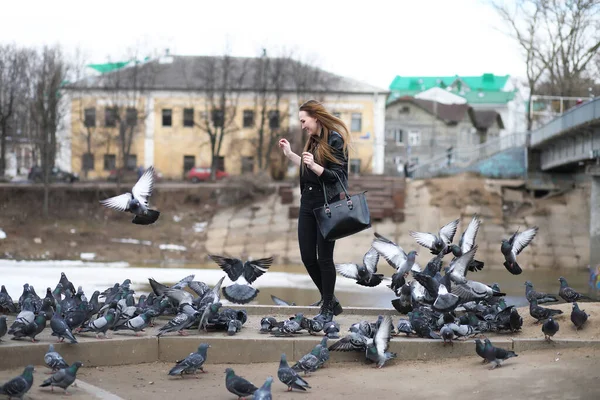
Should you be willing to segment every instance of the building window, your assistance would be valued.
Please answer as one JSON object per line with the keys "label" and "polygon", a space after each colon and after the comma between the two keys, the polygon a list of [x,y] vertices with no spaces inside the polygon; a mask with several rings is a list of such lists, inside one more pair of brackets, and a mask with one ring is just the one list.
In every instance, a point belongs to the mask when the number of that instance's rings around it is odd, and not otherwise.
{"label": "building window", "polygon": [[403,158],[400,156],[394,156],[394,164],[397,165],[403,165],[404,163]]}
{"label": "building window", "polygon": [[279,110],[272,110],[268,112],[269,124],[269,128],[272,129],[278,129],[280,126],[280,115]]}
{"label": "building window", "polygon": [[116,167],[116,156],[113,154],[105,154],[104,157],[103,169],[106,171],[110,171],[115,169]]}
{"label": "building window", "polygon": [[219,109],[213,109],[212,112],[212,121],[215,128],[223,128],[224,126],[224,114],[223,110]]}
{"label": "building window", "polygon": [[398,129],[394,130],[394,140],[396,144],[400,144],[404,143],[404,131],[401,129]]}
{"label": "building window", "polygon": [[249,128],[253,127],[255,123],[254,118],[254,111],[252,110],[244,110],[243,113],[243,127],[245,128]]}
{"label": "building window", "polygon": [[95,127],[96,125],[96,109],[94,108],[88,108],[84,110],[84,123],[85,127]]}
{"label": "building window", "polygon": [[224,171],[225,171],[225,166],[224,161],[225,161],[223,156],[216,156],[215,159],[216,157],[215,163],[217,170]]}
{"label": "building window", "polygon": [[137,166],[137,156],[134,154],[129,154],[127,158],[126,169],[131,170],[135,170]]}
{"label": "building window", "polygon": [[360,174],[361,168],[361,160],[359,159],[351,159],[349,164],[350,168],[350,173],[353,174]]}
{"label": "building window", "polygon": [[183,113],[183,126],[186,127],[193,127],[194,125],[194,109],[192,108],[184,108]]}
{"label": "building window", "polygon": [[410,107],[406,106],[402,106],[399,110],[399,114],[409,114],[410,112]]}
{"label": "building window", "polygon": [[362,114],[360,113],[352,113],[351,124],[351,131],[354,132],[361,132],[362,130]]}
{"label": "building window", "polygon": [[254,157],[242,157],[241,172],[243,174],[252,174],[254,171]]}
{"label": "building window", "polygon": [[163,109],[162,112],[162,126],[164,127],[168,127],[172,126],[172,109]]}
{"label": "building window", "polygon": [[126,109],[126,120],[127,126],[135,126],[137,123],[137,114],[138,112],[136,108],[130,107]]}
{"label": "building window", "polygon": [[414,146],[419,146],[421,143],[421,135],[420,131],[409,131],[408,134],[408,139],[409,145]]}
{"label": "building window", "polygon": [[94,168],[94,154],[90,153],[84,153],[82,156],[82,164],[83,170],[93,170]]}
{"label": "building window", "polygon": [[185,174],[192,169],[195,165],[195,156],[193,155],[184,155],[183,160],[183,168],[184,174]]}
{"label": "building window", "polygon": [[117,117],[117,108],[115,107],[110,107],[105,109],[105,126],[108,127],[116,127]]}

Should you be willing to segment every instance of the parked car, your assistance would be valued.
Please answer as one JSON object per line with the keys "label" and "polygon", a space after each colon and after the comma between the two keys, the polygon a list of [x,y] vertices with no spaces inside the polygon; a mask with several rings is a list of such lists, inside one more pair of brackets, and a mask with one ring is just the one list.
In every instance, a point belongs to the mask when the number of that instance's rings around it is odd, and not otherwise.
{"label": "parked car", "polygon": [[[107,180],[111,182],[116,182],[119,175],[120,177],[120,182],[135,182],[140,178],[140,174],[137,168],[132,170],[132,169],[119,168],[117,169],[110,170]],[[154,172],[154,178],[155,182],[162,180],[162,174],[155,169]]]}
{"label": "parked car", "polygon": [[[188,171],[186,176],[186,180],[196,183],[204,181],[210,181],[211,169],[207,167],[194,167]],[[216,170],[216,180],[220,180],[229,176],[227,172],[220,170]]]}
{"label": "parked car", "polygon": [[[49,181],[52,182],[63,182],[72,183],[79,180],[78,174],[68,172],[61,169],[57,167],[53,167],[50,172]],[[28,176],[28,180],[34,182],[39,183],[43,182],[43,172],[41,166],[33,166],[30,170]]]}

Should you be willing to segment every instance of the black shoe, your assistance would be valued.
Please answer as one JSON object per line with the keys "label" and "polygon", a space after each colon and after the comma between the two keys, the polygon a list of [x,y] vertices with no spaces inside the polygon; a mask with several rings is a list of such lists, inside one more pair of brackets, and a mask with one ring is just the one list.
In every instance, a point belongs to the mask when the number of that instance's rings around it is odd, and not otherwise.
{"label": "black shoe", "polygon": [[332,310],[334,315],[336,316],[342,313],[343,311],[343,309],[341,305],[338,300],[334,297],[333,308]]}
{"label": "black shoe", "polygon": [[320,313],[312,319],[319,321],[323,324],[324,324],[333,320],[334,314],[333,308],[333,304],[331,302],[329,303],[323,303],[321,307]]}

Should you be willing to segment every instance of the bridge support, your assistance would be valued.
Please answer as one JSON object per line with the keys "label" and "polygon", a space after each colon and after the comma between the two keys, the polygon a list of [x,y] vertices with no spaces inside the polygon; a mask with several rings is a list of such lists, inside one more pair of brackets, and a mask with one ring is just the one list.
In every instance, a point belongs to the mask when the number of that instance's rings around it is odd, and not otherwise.
{"label": "bridge support", "polygon": [[594,267],[600,264],[600,174],[592,174],[591,196],[590,203],[590,265]]}

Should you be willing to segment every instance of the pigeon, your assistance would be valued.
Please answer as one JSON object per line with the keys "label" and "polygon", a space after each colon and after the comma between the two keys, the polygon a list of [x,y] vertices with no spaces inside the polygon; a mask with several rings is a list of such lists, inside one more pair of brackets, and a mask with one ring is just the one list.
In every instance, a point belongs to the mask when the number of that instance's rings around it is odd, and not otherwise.
{"label": "pigeon", "polygon": [[24,325],[20,325],[11,330],[11,334],[14,335],[13,339],[18,339],[26,337],[30,337],[32,342],[36,342],[35,337],[39,334],[45,329],[47,321],[47,316],[45,312],[41,311],[35,318],[34,321]]}
{"label": "pigeon", "polygon": [[542,320],[546,319],[555,315],[562,314],[562,310],[542,307],[537,304],[537,300],[533,299],[530,303],[530,314],[533,318],[537,320],[536,323],[538,323]]}
{"label": "pigeon", "polygon": [[409,336],[413,333],[413,329],[411,324],[409,320],[407,319],[399,319],[398,322],[397,328],[398,334],[400,333],[404,333],[408,336]]}
{"label": "pigeon", "polygon": [[444,347],[449,342],[452,346],[453,344],[452,340],[456,337],[455,336],[454,331],[450,328],[448,324],[445,324],[440,330],[440,335],[443,340]]}
{"label": "pigeon", "polygon": [[[411,311],[412,311],[413,307],[412,302],[412,289],[411,285],[405,283],[405,284],[401,286],[400,291],[399,297],[395,299],[391,300],[392,305],[398,312],[402,314],[406,314]],[[421,275],[423,273],[417,273],[413,276]]]}
{"label": "pigeon", "polygon": [[551,341],[551,337],[555,335],[558,332],[559,328],[559,324],[551,317],[549,317],[544,323],[542,326],[542,332],[544,333],[546,342],[547,341]]}
{"label": "pigeon", "polygon": [[356,284],[368,287],[374,287],[380,284],[384,278],[383,274],[377,274],[377,266],[379,259],[379,254],[375,248],[371,247],[364,256],[362,264],[347,263],[337,264],[335,266],[336,270],[344,277],[355,280]]}
{"label": "pigeon", "polygon": [[438,236],[431,233],[425,233],[421,232],[409,231],[409,235],[415,239],[419,245],[430,249],[431,253],[436,255],[441,252],[447,254],[451,251],[450,248],[459,223],[459,218],[443,226],[439,231]]}
{"label": "pigeon", "polygon": [[29,391],[33,383],[33,379],[34,365],[27,365],[22,374],[14,378],[0,386],[0,393],[9,397],[9,399],[14,397],[22,399],[25,394]]}
{"label": "pigeon", "polygon": [[391,337],[392,321],[391,316],[386,315],[383,319],[373,339],[367,341],[366,354],[367,359],[376,363],[376,368],[382,368],[383,366],[388,360],[396,358],[396,353],[390,352],[387,351]]}
{"label": "pigeon", "polygon": [[106,338],[106,332],[112,327],[115,322],[115,309],[109,308],[105,315],[98,318],[94,320],[89,322],[86,326],[81,329],[80,333],[89,332],[94,332],[97,338],[100,333],[103,334],[103,338]]}
{"label": "pigeon", "polygon": [[425,338],[436,339],[440,339],[439,335],[433,331],[428,321],[428,317],[422,312],[418,310],[414,310],[408,314],[410,323],[415,333],[420,337]]}
{"label": "pigeon", "polygon": [[517,309],[513,307],[510,312],[509,321],[509,325],[511,332],[514,332],[520,330],[523,324],[523,319],[519,314]]}
{"label": "pigeon", "polygon": [[[461,256],[472,249],[475,245],[475,239],[479,229],[481,222],[477,215],[474,215],[466,230],[462,234],[458,245],[451,244],[450,249],[454,256],[457,258]],[[472,259],[468,265],[468,270],[472,272],[478,271],[483,269],[485,263]]]}
{"label": "pigeon", "polygon": [[540,292],[534,291],[533,285],[530,281],[526,281],[525,284],[526,289],[525,290],[525,294],[529,303],[535,298],[539,304],[547,303],[552,302],[558,302],[556,296]]}
{"label": "pigeon", "polygon": [[404,277],[408,275],[409,271],[421,272],[421,269],[415,260],[418,254],[416,251],[412,251],[407,254],[404,251],[400,246],[375,232],[374,234],[376,238],[372,241],[372,246],[388,263],[391,266],[395,269],[399,276]]}
{"label": "pigeon", "polygon": [[288,387],[288,391],[292,391],[294,389],[306,391],[306,388],[311,388],[309,384],[301,377],[298,375],[297,371],[292,368],[288,365],[285,353],[282,353],[278,370],[278,379]]}
{"label": "pigeon", "polygon": [[579,293],[570,287],[569,287],[567,282],[565,278],[561,276],[559,279],[560,283],[559,296],[567,302],[575,302],[581,300],[592,300],[587,296],[583,295]]}
{"label": "pigeon", "polygon": [[338,323],[334,321],[326,322],[323,326],[323,331],[328,338],[333,339],[338,339],[339,337],[340,327]]}
{"label": "pigeon", "polygon": [[61,308],[59,305],[50,322],[50,324],[52,331],[52,336],[55,336],[59,338],[59,342],[62,342],[65,338],[69,339],[71,344],[76,344],[78,343],[67,324],[61,315]]}
{"label": "pigeon", "polygon": [[339,351],[343,352],[354,351],[365,351],[367,344],[367,337],[357,332],[352,332],[349,334],[342,338],[328,348],[328,350],[333,351]]}
{"label": "pigeon", "polygon": [[440,331],[440,335],[444,341],[445,346],[447,339],[452,346],[453,344],[452,340],[458,338],[464,338],[479,333],[476,329],[469,325],[459,325],[453,322],[444,324],[444,325]]}
{"label": "pigeon", "polygon": [[516,258],[518,254],[520,254],[523,249],[529,245],[537,233],[539,228],[536,226],[519,233],[518,229],[508,240],[503,239],[501,243],[501,251],[505,259],[504,266],[512,275],[518,275],[522,273],[522,269],[517,262]]}
{"label": "pigeon", "polygon": [[477,355],[481,357],[483,360],[482,364],[483,363],[487,363],[488,362],[485,355],[484,351],[485,347],[484,343],[479,339],[475,339],[475,348]]}
{"label": "pigeon", "polygon": [[190,353],[187,357],[182,360],[176,361],[176,365],[169,371],[168,375],[174,376],[179,375],[184,379],[184,374],[196,374],[198,369],[205,373],[203,366],[207,358],[207,349],[211,347],[208,343],[201,343],[195,353]]}
{"label": "pigeon", "polygon": [[322,365],[322,361],[320,361],[321,345],[319,344],[313,348],[310,353],[303,356],[297,363],[292,366],[292,370],[293,369],[298,372],[303,371],[305,375],[315,371]]}
{"label": "pigeon", "polygon": [[199,319],[201,314],[198,311],[193,314],[189,314],[184,312],[180,312],[172,319],[166,324],[161,327],[158,332],[156,336],[160,337],[160,336],[165,334],[171,332],[177,331],[179,335],[185,336],[188,334],[183,330],[194,324]]}
{"label": "pigeon", "polygon": [[270,333],[276,336],[291,336],[295,333],[299,332],[302,328],[300,324],[303,318],[304,318],[302,313],[297,313],[294,318],[288,320],[284,320],[281,325],[277,330],[271,330]]}
{"label": "pigeon", "polygon": [[273,317],[267,316],[269,317],[263,317],[260,322],[261,327],[260,332],[261,333],[267,333],[274,329],[275,328],[280,328],[283,326],[283,322],[279,322]]}
{"label": "pigeon", "polygon": [[6,335],[7,331],[6,316],[0,316],[0,341],[2,341],[2,339],[1,338]]}
{"label": "pigeon", "polygon": [[225,370],[226,376],[226,387],[228,391],[238,396],[238,398],[244,398],[249,396],[255,393],[258,389],[255,385],[250,382],[242,377],[236,375],[232,368],[228,368]]}
{"label": "pigeon", "polygon": [[250,286],[255,280],[266,272],[273,262],[273,257],[263,258],[251,261],[249,260],[243,263],[240,259],[234,258],[228,258],[216,255],[209,255],[209,257],[219,265],[227,274],[233,284],[229,286],[223,287],[222,292],[224,297],[231,302],[239,304],[246,304],[253,300],[258,295],[259,290]]}
{"label": "pigeon", "polygon": [[69,366],[64,359],[59,353],[55,351],[53,344],[50,344],[47,352],[44,357],[44,361],[46,365],[50,368],[53,373],[63,368],[68,368]]}
{"label": "pigeon", "polygon": [[4,310],[3,309],[7,310],[11,313],[17,313],[17,309],[15,305],[13,300],[8,293],[4,285],[2,285],[0,289],[0,310]]}
{"label": "pigeon", "polygon": [[467,271],[469,266],[473,260],[478,247],[476,244],[471,249],[452,261],[449,265],[448,272],[452,281],[458,284],[466,283],[467,279],[466,278]]}
{"label": "pigeon", "polygon": [[236,333],[240,331],[241,331],[242,326],[242,322],[236,319],[234,319],[229,321],[227,328],[227,332],[228,336],[232,336]]}
{"label": "pigeon", "polygon": [[136,336],[139,336],[139,333],[145,329],[149,325],[151,317],[154,311],[153,310],[149,310],[141,314],[128,320],[122,325],[118,326],[114,329],[115,331],[124,330],[130,330],[134,332]]}
{"label": "pigeon", "polygon": [[487,361],[493,365],[489,369],[493,369],[501,365],[501,363],[507,359],[518,356],[515,352],[499,348],[493,346],[489,339],[485,338],[484,345],[483,353]]}
{"label": "pigeon", "polygon": [[585,311],[586,310],[581,310],[576,302],[572,302],[573,306],[570,318],[572,322],[575,326],[577,331],[578,330],[584,325],[587,320],[589,316]]}
{"label": "pigeon", "polygon": [[208,322],[208,317],[211,312],[211,308],[209,306],[212,304],[216,304],[220,302],[220,297],[219,292],[223,281],[225,277],[224,275],[212,289],[207,292],[198,302],[194,301],[198,309],[198,310],[202,312],[198,328],[199,331],[204,328],[205,329]]}
{"label": "pigeon", "polygon": [[62,287],[63,291],[67,291],[67,290],[71,292],[71,295],[75,295],[76,293],[75,287],[71,281],[69,281],[64,272],[61,272],[61,277],[59,281]]}
{"label": "pigeon", "polygon": [[253,400],[272,400],[271,386],[273,381],[273,377],[269,376],[266,380],[264,384],[258,390],[254,392],[253,396]]}
{"label": "pigeon", "polygon": [[435,311],[442,312],[446,312],[453,311],[457,306],[459,304],[460,298],[459,296],[455,294],[450,292],[452,289],[451,279],[449,274],[445,274],[439,284],[436,298],[432,306]]}
{"label": "pigeon", "polygon": [[152,193],[154,186],[154,169],[151,165],[139,179],[133,187],[131,192],[126,193],[100,201],[102,205],[108,208],[123,212],[129,212],[135,215],[131,223],[141,225],[149,225],[154,223],[159,219],[160,212],[149,208],[148,200]]}
{"label": "pigeon", "polygon": [[321,320],[315,319],[310,319],[305,317],[301,317],[300,324],[301,328],[306,330],[312,335],[316,332],[320,332],[323,328],[323,324]]}
{"label": "pigeon", "polygon": [[273,295],[271,295],[271,298],[276,305],[281,306],[296,306],[296,303],[292,302],[292,303],[286,301]]}
{"label": "pigeon", "polygon": [[83,365],[81,362],[77,361],[70,366],[60,369],[42,383],[39,387],[44,387],[51,386],[51,392],[55,386],[62,388],[65,392],[65,394],[68,394],[67,389],[69,386],[75,382],[78,369]]}

